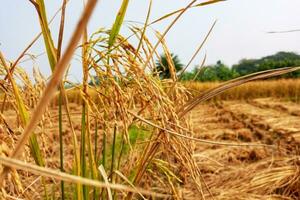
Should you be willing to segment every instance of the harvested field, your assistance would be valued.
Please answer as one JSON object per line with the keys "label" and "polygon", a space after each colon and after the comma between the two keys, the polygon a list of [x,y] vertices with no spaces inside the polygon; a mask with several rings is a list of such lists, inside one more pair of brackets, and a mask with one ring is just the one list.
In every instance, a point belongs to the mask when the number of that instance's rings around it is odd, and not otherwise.
{"label": "harvested field", "polygon": [[[203,144],[195,146],[193,156],[196,158],[204,179],[213,197],[207,193],[207,199],[299,199],[300,189],[299,167],[300,141],[299,135],[300,133],[300,117],[293,114],[287,111],[298,105],[294,103],[279,101],[275,99],[256,99],[250,102],[234,101],[226,101],[218,103],[214,103],[198,106],[192,113],[193,126],[195,137],[208,140],[218,141],[223,145],[213,144]],[[287,112],[278,111],[274,104],[286,108]],[[268,144],[274,146],[264,147],[258,147],[253,144]],[[197,199],[197,196],[192,196],[187,188],[186,195],[193,199]],[[245,142],[250,145],[248,147],[242,146]],[[262,102],[266,103],[262,109]],[[221,143],[232,143],[226,145]]]}
{"label": "harvested field", "polygon": [[[247,101],[226,101],[203,104],[196,107],[190,115],[191,125],[195,137],[207,141],[213,141],[214,144],[202,143],[193,143],[193,156],[201,172],[202,178],[206,185],[203,189],[204,196],[209,199],[299,199],[300,189],[300,116],[291,111],[296,111],[298,104],[269,98],[267,99],[256,99]],[[37,134],[43,135],[43,150],[46,156],[47,167],[59,168],[59,145],[55,143],[58,139],[58,128],[55,123],[58,119],[57,107],[53,107],[49,112],[50,119],[43,130],[37,130]],[[183,199],[199,199],[196,190],[187,172],[183,169],[178,171],[182,184],[177,190]],[[72,158],[71,129],[64,129],[64,136],[65,147],[64,151],[66,171],[72,169]],[[70,104],[74,128],[79,137],[81,129],[80,124],[81,119],[80,108],[76,103]],[[26,173],[19,176],[26,176],[26,180],[32,180],[32,185],[28,188],[29,194],[35,193],[34,198],[38,198],[43,189],[38,187],[39,181],[37,176]],[[14,130],[18,127],[16,118],[13,110],[6,110],[3,114],[8,127]],[[7,137],[2,139],[9,145],[14,138]],[[63,123],[68,124],[66,116],[63,112]],[[102,136],[97,141],[102,143]],[[269,146],[259,146],[264,143]],[[90,127],[94,127],[93,121]],[[54,145],[45,145],[51,143]]]}
{"label": "harvested field", "polygon": [[[263,80],[252,82],[236,87],[225,92],[213,98],[216,100],[244,100],[258,98],[266,98],[271,97],[279,99],[291,101],[295,102],[299,102],[300,96],[300,79],[281,79],[277,80]],[[222,82],[198,82],[188,81],[183,84],[194,94],[200,94],[215,87],[222,85]]]}

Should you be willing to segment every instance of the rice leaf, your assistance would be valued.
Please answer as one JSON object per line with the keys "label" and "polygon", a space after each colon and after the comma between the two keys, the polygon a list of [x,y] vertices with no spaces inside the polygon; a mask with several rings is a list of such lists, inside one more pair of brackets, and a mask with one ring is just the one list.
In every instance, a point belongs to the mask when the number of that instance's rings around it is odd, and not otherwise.
{"label": "rice leaf", "polygon": [[42,31],[43,36],[46,49],[51,69],[53,71],[55,66],[57,62],[56,49],[54,45],[54,44],[49,27],[48,28],[47,16],[45,7],[44,0],[36,0],[34,4],[39,16],[39,20]]}
{"label": "rice leaf", "polygon": [[119,10],[114,23],[110,33],[108,44],[109,49],[114,43],[116,38],[119,33],[121,27],[126,13],[129,1],[130,0],[123,0],[122,4]]}

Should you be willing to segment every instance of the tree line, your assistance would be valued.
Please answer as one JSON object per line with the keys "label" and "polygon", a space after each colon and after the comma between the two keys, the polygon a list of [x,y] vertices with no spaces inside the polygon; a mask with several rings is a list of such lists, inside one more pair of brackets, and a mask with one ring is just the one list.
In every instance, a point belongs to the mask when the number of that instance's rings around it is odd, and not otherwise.
{"label": "tree line", "polygon": [[[172,59],[174,68],[182,81],[198,81],[205,82],[222,81],[226,81],[242,76],[261,71],[280,68],[287,67],[291,67],[300,66],[300,57],[297,53],[291,52],[279,52],[275,54],[257,59],[241,59],[238,63],[231,66],[226,65],[220,60],[215,63],[215,64],[203,66],[195,66],[191,71],[187,71],[182,73],[184,66],[177,55],[173,54],[170,55],[170,59]],[[169,63],[166,55],[161,55],[160,58],[156,62],[156,66],[152,73],[159,76],[162,79],[166,79],[171,78],[171,74],[169,70]],[[291,73],[285,74],[276,78],[300,78],[300,71],[296,71]],[[91,85],[100,85],[100,81],[101,82],[97,76],[93,76],[93,81],[88,82]]]}
{"label": "tree line", "polygon": [[[217,61],[216,64],[199,67],[200,66],[195,66],[193,70],[184,72],[182,75],[181,80],[190,80],[206,82],[211,81],[225,81],[242,76],[253,73],[266,70],[288,67],[300,66],[300,57],[297,53],[291,52],[279,52],[275,54],[257,59],[244,59],[240,60],[237,64],[230,66],[225,65],[222,61]],[[165,55],[162,55],[159,61],[157,61],[155,70],[159,75],[160,79],[170,78],[170,74],[167,59]],[[180,61],[177,55],[172,54],[171,56],[176,70],[179,74],[182,70],[184,65]],[[296,71],[291,73],[280,76],[279,78],[300,78],[300,71]]]}

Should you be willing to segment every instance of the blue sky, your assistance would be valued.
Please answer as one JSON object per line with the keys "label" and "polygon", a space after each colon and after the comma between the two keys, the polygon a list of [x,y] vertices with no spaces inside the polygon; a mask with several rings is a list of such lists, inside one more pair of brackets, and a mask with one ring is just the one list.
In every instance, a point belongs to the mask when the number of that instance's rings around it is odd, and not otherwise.
{"label": "blue sky", "polygon": [[[226,64],[231,65],[243,58],[251,58],[260,57],[275,53],[279,51],[292,51],[300,53],[300,32],[287,33],[281,34],[268,34],[267,31],[282,31],[287,30],[300,29],[300,17],[299,12],[300,4],[300,0],[228,0],[228,1],[204,7],[191,9],[185,14],[167,35],[166,40],[170,50],[179,56],[183,63],[187,63],[199,44],[205,36],[213,22],[217,19],[218,21],[212,34],[201,52],[192,64],[191,68],[196,64],[200,63],[205,53],[207,54],[207,64],[215,63],[217,60],[221,60]],[[40,30],[37,15],[32,5],[26,0],[2,0],[0,10],[0,49],[8,59],[14,60],[29,43]],[[122,0],[99,0],[97,7],[89,24],[89,32],[91,33],[101,27],[110,28],[114,20],[118,9]],[[152,21],[165,14],[185,6],[190,1],[184,0],[153,0],[153,7],[151,16]],[[64,43],[66,44],[74,28],[81,13],[83,4],[81,0],[70,0],[66,13],[66,27]],[[145,21],[149,0],[131,0],[125,20]],[[45,54],[37,59],[36,63],[30,62],[23,63],[24,67],[29,70],[33,64],[37,66],[45,73],[49,73],[49,67]],[[47,8],[48,19],[50,18],[60,6],[61,1],[57,0],[45,0]],[[35,55],[44,52],[44,47],[41,39],[29,52]],[[73,60],[72,76],[76,79],[81,79],[79,66],[77,70],[78,61]],[[59,15],[51,26],[53,35],[56,41],[59,19]],[[163,31],[170,22],[171,19],[152,26],[156,29]],[[121,33],[128,34],[126,27],[122,27]]]}

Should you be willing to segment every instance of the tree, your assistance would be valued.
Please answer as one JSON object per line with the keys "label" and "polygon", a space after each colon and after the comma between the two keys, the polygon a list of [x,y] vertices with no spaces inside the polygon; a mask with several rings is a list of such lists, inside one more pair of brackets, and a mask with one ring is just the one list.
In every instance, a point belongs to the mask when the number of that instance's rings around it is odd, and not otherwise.
{"label": "tree", "polygon": [[[171,78],[170,68],[168,60],[165,54],[164,54],[162,55],[161,55],[159,60],[157,60],[156,65],[155,72],[158,73],[160,78],[163,79]],[[174,55],[172,52],[171,57],[177,74],[181,69],[182,70],[183,65],[177,55]]]}
{"label": "tree", "polygon": [[200,81],[206,82],[207,81],[217,81],[219,80],[214,66],[209,66],[205,67],[205,69],[202,75],[200,76],[199,77]]}
{"label": "tree", "polygon": [[[286,67],[290,67],[299,66],[300,64],[300,55],[297,54],[292,52],[278,52],[276,54],[260,58],[261,59],[243,59],[237,64],[232,67],[235,70],[241,75],[245,75],[256,72],[273,69],[281,68]],[[290,73],[282,76],[280,77],[291,78],[295,78],[300,77],[300,73],[299,71],[295,71],[295,72]]]}
{"label": "tree", "polygon": [[206,66],[202,74],[198,76],[196,80],[203,81],[203,82],[208,81],[225,81],[238,77],[239,74],[235,71],[236,70],[231,69],[219,60],[215,65]]}
{"label": "tree", "polygon": [[[292,52],[278,52],[278,53],[258,59],[244,59],[240,60],[238,64],[233,65],[231,68],[227,66],[220,61],[213,65],[204,66],[203,68],[204,70],[196,77],[196,81],[225,81],[242,76],[261,71],[280,68],[287,67],[291,67],[300,66],[300,55]],[[184,72],[182,80],[192,80],[198,72],[198,67],[197,66],[190,72]],[[291,73],[285,74],[275,78],[296,78],[300,77],[300,70]]]}
{"label": "tree", "polygon": [[225,65],[219,60],[214,67],[215,67],[216,74],[218,78],[218,80],[222,81],[226,81],[231,79],[233,78],[232,74],[232,70],[228,67]]}
{"label": "tree", "polygon": [[238,64],[232,66],[232,70],[233,69],[238,73],[241,75],[245,75],[251,73],[257,72],[258,71],[259,63],[258,65],[258,60],[256,59],[244,59],[240,60]]}

